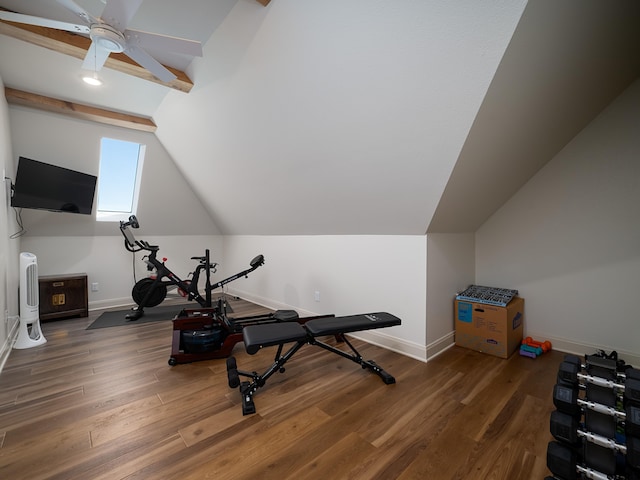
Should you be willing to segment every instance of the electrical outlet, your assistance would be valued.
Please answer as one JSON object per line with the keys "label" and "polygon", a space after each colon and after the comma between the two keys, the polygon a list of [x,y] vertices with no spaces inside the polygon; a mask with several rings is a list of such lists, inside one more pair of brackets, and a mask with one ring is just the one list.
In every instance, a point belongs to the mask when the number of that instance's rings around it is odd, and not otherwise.
{"label": "electrical outlet", "polygon": [[93,282],[91,285],[91,291],[94,292],[98,292],[99,290],[99,284],[97,282]]}
{"label": "electrical outlet", "polygon": [[314,296],[316,302],[320,302],[320,293],[319,291],[315,291]]}

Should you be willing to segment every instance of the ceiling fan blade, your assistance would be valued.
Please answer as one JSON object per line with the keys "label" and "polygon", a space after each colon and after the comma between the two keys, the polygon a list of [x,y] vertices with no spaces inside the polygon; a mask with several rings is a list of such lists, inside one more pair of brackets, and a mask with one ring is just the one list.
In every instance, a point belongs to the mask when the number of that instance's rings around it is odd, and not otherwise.
{"label": "ceiling fan blade", "polygon": [[128,43],[144,48],[153,49],[160,51],[166,51],[200,57],[203,55],[201,43],[197,41],[163,35],[135,30],[126,30],[124,33]]}
{"label": "ceiling fan blade", "polygon": [[88,25],[95,23],[100,23],[98,19],[94,17],[84,9],[72,0],[56,0],[58,4],[62,5],[64,7],[68,10],[82,18]]}
{"label": "ceiling fan blade", "polygon": [[177,78],[176,76],[145,51],[136,45],[129,45],[124,53],[141,66],[146,69],[163,82],[168,83]]}
{"label": "ceiling fan blade", "polygon": [[100,48],[96,43],[97,42],[92,42],[90,47],[84,59],[82,67],[84,69],[92,71],[100,71],[109,56],[110,52],[104,48]]}
{"label": "ceiling fan blade", "polygon": [[69,23],[44,18],[21,14],[0,10],[0,19],[12,22],[52,28],[75,33],[82,33],[89,34],[89,27],[81,25],[77,25]]}
{"label": "ceiling fan blade", "polygon": [[143,1],[144,0],[108,0],[108,1],[101,15],[102,21],[114,27],[122,32],[124,31],[139,8]]}

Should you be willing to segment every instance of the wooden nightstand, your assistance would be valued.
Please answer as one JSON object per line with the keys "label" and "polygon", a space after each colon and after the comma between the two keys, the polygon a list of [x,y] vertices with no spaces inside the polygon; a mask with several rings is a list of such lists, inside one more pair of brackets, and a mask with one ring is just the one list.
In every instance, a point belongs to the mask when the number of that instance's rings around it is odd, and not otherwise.
{"label": "wooden nightstand", "polygon": [[73,274],[42,276],[39,277],[39,310],[40,320],[44,321],[54,319],[66,318],[75,316],[84,317],[88,317],[88,306],[87,275],[83,273]]}

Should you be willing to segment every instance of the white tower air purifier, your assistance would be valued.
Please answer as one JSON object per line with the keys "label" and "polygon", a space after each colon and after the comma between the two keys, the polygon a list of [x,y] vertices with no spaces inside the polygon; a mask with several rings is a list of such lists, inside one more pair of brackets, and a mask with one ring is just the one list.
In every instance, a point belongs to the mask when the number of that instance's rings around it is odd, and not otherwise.
{"label": "white tower air purifier", "polygon": [[41,331],[39,315],[39,290],[38,277],[37,258],[33,253],[23,252],[20,255],[20,310],[19,331],[18,336],[14,345],[14,349],[24,349],[42,345],[47,341]]}

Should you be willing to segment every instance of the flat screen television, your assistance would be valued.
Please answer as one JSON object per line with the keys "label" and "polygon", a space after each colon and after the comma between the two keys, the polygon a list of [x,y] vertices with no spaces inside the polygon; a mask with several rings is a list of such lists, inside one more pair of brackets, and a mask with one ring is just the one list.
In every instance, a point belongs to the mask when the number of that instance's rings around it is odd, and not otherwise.
{"label": "flat screen television", "polygon": [[23,157],[19,157],[17,172],[11,203],[12,207],[35,209],[40,209],[58,212],[67,212],[91,215],[97,177],[92,175],[49,164]]}

